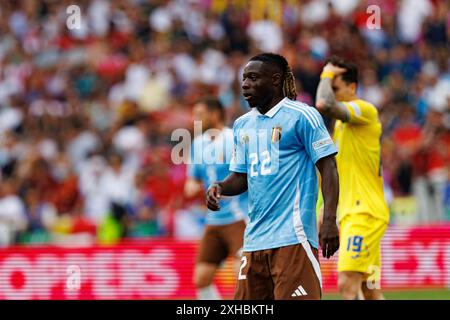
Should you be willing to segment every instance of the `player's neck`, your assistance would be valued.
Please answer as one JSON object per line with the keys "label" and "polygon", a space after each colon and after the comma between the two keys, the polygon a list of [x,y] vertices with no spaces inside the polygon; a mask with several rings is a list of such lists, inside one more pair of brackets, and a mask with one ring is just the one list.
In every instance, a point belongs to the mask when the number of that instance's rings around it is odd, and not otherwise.
{"label": "player's neck", "polygon": [[[218,124],[211,126],[208,130],[210,129],[217,130],[221,132],[222,132],[225,127],[226,126],[222,123],[218,123]],[[214,139],[214,136],[211,136],[212,139]]]}
{"label": "player's neck", "polygon": [[265,106],[261,107],[257,107],[257,109],[261,114],[265,114],[275,106],[283,99],[286,98],[282,95],[277,95],[272,98],[272,100]]}
{"label": "player's neck", "polygon": [[352,94],[354,95],[349,95],[348,99],[344,100],[347,101],[352,101],[357,100],[359,99],[356,94]]}

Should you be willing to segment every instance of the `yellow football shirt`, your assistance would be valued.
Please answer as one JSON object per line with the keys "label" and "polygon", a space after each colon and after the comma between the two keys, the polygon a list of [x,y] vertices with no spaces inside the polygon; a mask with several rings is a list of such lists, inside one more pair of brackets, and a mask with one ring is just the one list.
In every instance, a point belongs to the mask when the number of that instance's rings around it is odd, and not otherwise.
{"label": "yellow football shirt", "polygon": [[383,184],[381,165],[381,148],[380,139],[382,131],[381,124],[378,118],[378,112],[376,108],[368,102],[359,99],[347,102],[343,102],[349,115],[347,123],[337,119],[334,130],[334,139],[338,152],[336,159],[339,176],[339,184],[340,190],[338,212],[338,218],[340,222],[347,214],[367,213],[388,223],[389,221],[389,211],[384,197]]}

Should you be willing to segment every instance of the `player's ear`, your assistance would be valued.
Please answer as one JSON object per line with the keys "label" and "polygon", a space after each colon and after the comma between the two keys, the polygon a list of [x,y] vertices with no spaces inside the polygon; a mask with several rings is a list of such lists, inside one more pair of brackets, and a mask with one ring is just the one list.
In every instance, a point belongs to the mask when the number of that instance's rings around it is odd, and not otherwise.
{"label": "player's ear", "polygon": [[276,87],[281,85],[282,83],[282,77],[281,73],[274,73],[272,77],[272,81],[274,86],[276,86]]}

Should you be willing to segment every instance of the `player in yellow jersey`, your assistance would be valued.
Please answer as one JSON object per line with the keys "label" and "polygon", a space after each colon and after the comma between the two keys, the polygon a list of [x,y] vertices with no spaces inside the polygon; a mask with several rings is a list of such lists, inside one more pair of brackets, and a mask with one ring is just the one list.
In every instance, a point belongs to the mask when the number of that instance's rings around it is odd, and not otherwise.
{"label": "player in yellow jersey", "polygon": [[333,56],[326,64],[323,70],[317,92],[316,103],[317,109],[324,115],[336,120],[334,127],[334,139],[338,152],[336,159],[338,168],[340,192],[338,207],[338,219],[340,230],[340,242],[338,268],[338,287],[343,299],[356,299],[361,298],[361,292],[365,299],[384,299],[380,289],[381,260],[380,249],[380,243],[389,222],[389,211],[384,196],[381,164],[380,141],[382,129],[377,110],[370,102],[359,99],[356,95],[358,71],[355,65]]}

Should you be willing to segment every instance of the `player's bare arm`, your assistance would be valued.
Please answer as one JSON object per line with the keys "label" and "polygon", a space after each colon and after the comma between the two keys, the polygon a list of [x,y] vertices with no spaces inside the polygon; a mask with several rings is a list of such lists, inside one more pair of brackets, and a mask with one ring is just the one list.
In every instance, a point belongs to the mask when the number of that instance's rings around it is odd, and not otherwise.
{"label": "player's bare arm", "polygon": [[322,191],[324,202],[323,222],[319,234],[319,242],[321,246],[323,255],[324,257],[329,258],[339,249],[339,233],[336,221],[336,214],[339,195],[339,181],[336,164],[334,156],[330,155],[319,160],[316,164],[322,178]]}
{"label": "player's bare arm", "polygon": [[345,69],[335,66],[329,62],[325,66],[322,73],[321,79],[318,86],[317,93],[316,102],[316,106],[319,112],[323,115],[330,118],[337,119],[341,120],[345,122],[348,121],[348,113],[345,106],[342,102],[336,101],[335,95],[333,89],[333,78],[345,72]]}
{"label": "player's bare arm", "polygon": [[213,183],[208,189],[206,194],[206,198],[207,206],[210,210],[216,211],[220,210],[219,200],[222,195],[229,196],[233,196],[238,195],[247,191],[247,173],[242,173],[232,172],[226,179],[220,182]]}

